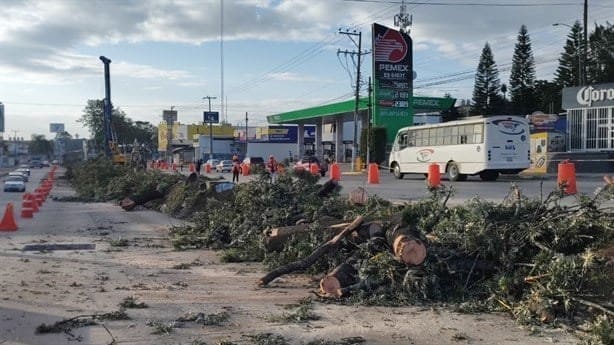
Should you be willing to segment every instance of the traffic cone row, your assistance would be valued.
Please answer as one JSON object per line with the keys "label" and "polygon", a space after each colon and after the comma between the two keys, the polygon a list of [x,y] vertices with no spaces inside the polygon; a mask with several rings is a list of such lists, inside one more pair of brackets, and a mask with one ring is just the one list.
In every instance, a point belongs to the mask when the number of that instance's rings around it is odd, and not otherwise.
{"label": "traffic cone row", "polygon": [[[47,198],[53,186],[57,166],[54,165],[48,174],[46,179],[37,187],[33,193],[24,193],[22,200],[21,218],[33,218],[34,213],[38,212],[43,203]],[[0,231],[16,231],[18,228],[14,214],[14,207],[12,203],[8,203],[6,207],[4,215],[0,223]]]}

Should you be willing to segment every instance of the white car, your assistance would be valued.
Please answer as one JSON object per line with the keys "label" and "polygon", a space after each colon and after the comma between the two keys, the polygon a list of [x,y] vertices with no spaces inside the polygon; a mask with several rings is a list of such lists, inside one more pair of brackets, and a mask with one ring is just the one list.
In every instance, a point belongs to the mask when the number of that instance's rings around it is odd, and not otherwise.
{"label": "white car", "polygon": [[216,171],[220,173],[227,172],[232,172],[233,162],[232,160],[221,160],[215,167]]}
{"label": "white car", "polygon": [[16,178],[9,178],[11,179],[7,179],[4,183],[4,192],[25,192],[26,189],[25,182],[21,180],[17,180]]}
{"label": "white car", "polygon": [[210,159],[205,162],[205,165],[208,164],[212,167],[210,168],[214,168],[219,164],[220,160],[216,159]]}
{"label": "white car", "polygon": [[23,172],[17,171],[12,171],[14,172],[9,172],[8,175],[9,177],[13,176],[17,177],[21,177],[22,178],[24,182],[28,182],[29,179],[27,175]]}
{"label": "white car", "polygon": [[19,168],[14,171],[19,172],[20,172],[25,175],[30,177],[31,173],[29,168]]}

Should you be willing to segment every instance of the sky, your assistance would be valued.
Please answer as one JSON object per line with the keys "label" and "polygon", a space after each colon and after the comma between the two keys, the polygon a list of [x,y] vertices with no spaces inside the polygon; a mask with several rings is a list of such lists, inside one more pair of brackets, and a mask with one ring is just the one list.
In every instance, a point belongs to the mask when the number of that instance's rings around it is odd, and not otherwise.
{"label": "sky", "polygon": [[[181,123],[198,123],[208,108],[205,96],[217,97],[211,103],[211,111],[221,111],[222,118],[233,125],[244,124],[247,111],[250,125],[265,125],[267,115],[352,99],[355,74],[354,62],[336,53],[340,50],[357,50],[355,43],[338,30],[362,32],[362,51],[371,51],[371,23],[394,27],[393,17],[399,13],[400,1],[289,0],[0,0],[0,100],[5,106],[5,138],[17,136],[29,139],[32,134],[41,134],[53,139],[49,123],[63,123],[72,136],[89,137],[91,133],[78,122],[88,99],[104,99],[104,76],[101,55],[111,59],[111,102],[133,120],[160,124],[163,110],[174,107]],[[519,28],[523,23],[527,26],[536,62],[536,78],[551,80],[570,28],[556,23],[571,25],[583,16],[583,0],[423,0],[419,3],[406,1],[407,10],[414,18],[409,32],[414,44],[414,96],[443,96],[446,92],[459,99],[471,98],[475,70],[484,44],[490,43],[503,83],[508,83],[510,66]],[[588,28],[614,20],[614,2],[610,0],[589,0]],[[361,95],[366,96],[366,82],[371,73],[371,55],[365,54],[361,66],[362,81]]]}

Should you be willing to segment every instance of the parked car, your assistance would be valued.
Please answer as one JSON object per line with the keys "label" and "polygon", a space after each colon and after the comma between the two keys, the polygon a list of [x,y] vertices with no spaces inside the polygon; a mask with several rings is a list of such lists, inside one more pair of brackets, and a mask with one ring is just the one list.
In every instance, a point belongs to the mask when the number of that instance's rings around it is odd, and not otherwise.
{"label": "parked car", "polygon": [[25,172],[29,176],[31,175],[31,171],[30,170],[29,165],[25,164],[23,164],[15,171],[21,171]]}
{"label": "parked car", "polygon": [[42,166],[45,167],[50,167],[50,162],[48,160],[44,160],[43,162],[42,160]]}
{"label": "parked car", "polygon": [[328,170],[328,165],[325,160],[321,162],[318,158],[314,156],[306,156],[300,160],[295,163],[294,167],[294,171],[298,172],[306,170],[311,171],[311,165],[317,165],[317,169],[323,178]]}
{"label": "parked car", "polygon": [[214,168],[219,164],[220,160],[216,159],[210,159],[205,162],[205,165],[208,164],[213,168]]}
{"label": "parked car", "polygon": [[25,187],[25,182],[23,180],[19,180],[16,178],[7,178],[4,182],[4,192],[25,192],[26,186]]}
{"label": "parked car", "polygon": [[257,166],[264,168],[265,164],[264,159],[261,157],[245,157],[243,161],[243,164],[249,165],[251,169],[252,169]]}
{"label": "parked car", "polygon": [[59,160],[53,160],[52,163],[54,165],[59,165]]}
{"label": "parked car", "polygon": [[12,171],[14,172],[9,172],[8,174],[9,178],[10,176],[21,177],[24,182],[28,182],[29,178],[25,173],[18,171]]}
{"label": "parked car", "polygon": [[42,168],[43,166],[41,161],[39,160],[31,160],[30,163],[30,168]]}
{"label": "parked car", "polygon": [[220,173],[222,173],[226,171],[231,173],[233,164],[232,160],[221,160],[215,167],[216,171]]}

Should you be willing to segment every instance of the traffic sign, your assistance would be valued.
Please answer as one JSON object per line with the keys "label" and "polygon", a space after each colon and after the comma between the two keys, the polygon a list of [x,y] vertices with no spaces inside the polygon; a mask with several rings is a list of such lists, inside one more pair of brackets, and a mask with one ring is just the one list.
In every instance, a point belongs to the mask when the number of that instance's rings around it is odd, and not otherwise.
{"label": "traffic sign", "polygon": [[210,112],[206,111],[204,112],[203,113],[203,122],[208,123],[219,123],[219,112]]}

